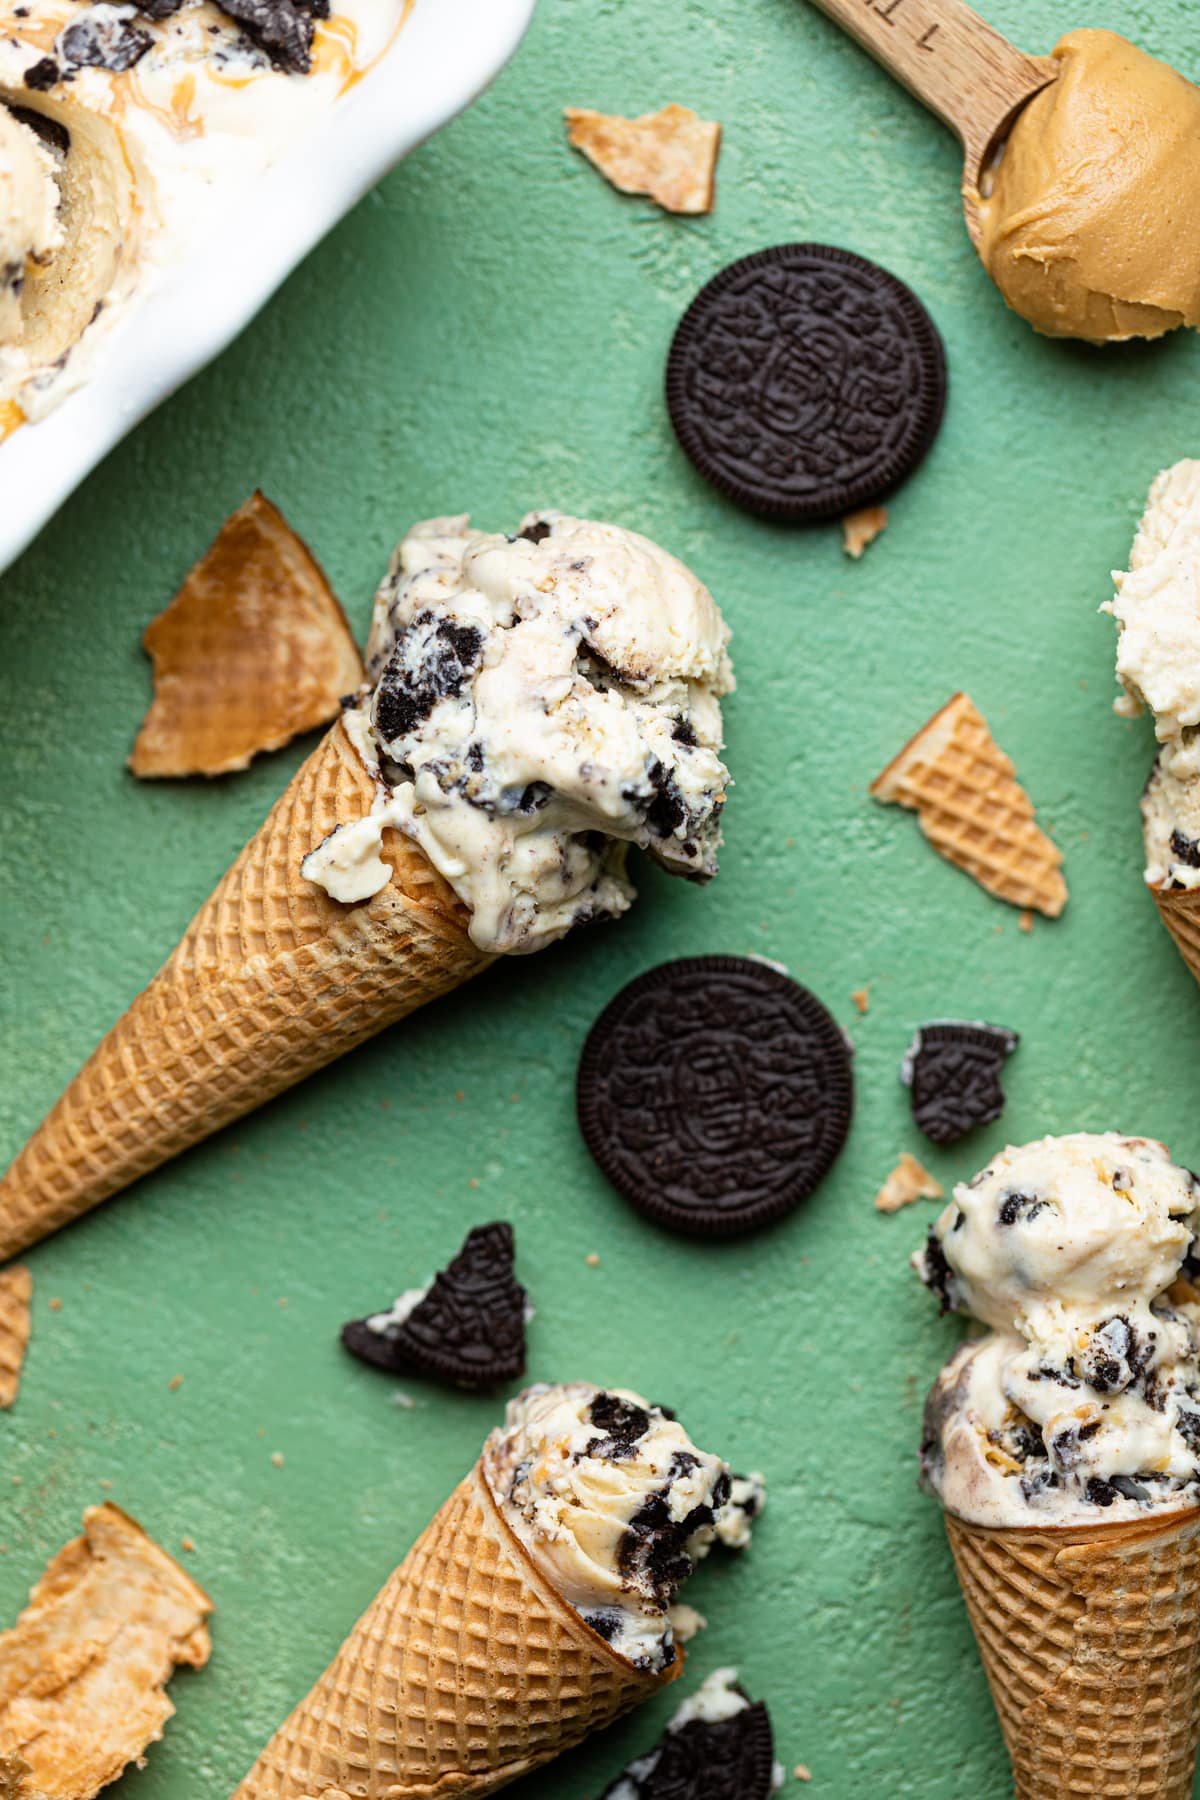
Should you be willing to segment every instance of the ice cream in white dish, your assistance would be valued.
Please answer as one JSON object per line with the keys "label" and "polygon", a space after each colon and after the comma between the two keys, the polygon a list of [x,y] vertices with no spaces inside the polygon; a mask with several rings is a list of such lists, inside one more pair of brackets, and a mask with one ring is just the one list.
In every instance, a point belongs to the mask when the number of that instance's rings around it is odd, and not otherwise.
{"label": "ice cream in white dish", "polygon": [[511,1528],[555,1590],[622,1656],[638,1667],[654,1672],[669,1666],[676,1656],[669,1610],[676,1591],[716,1541],[743,1548],[750,1540],[748,1505],[756,1515],[763,1503],[762,1477],[753,1477],[735,1498],[728,1464],[695,1448],[680,1423],[632,1392],[573,1383],[530,1388],[509,1404],[505,1425],[491,1435],[483,1454],[483,1473]]}
{"label": "ice cream in white dish", "polygon": [[958,1185],[913,1264],[946,1310],[968,1313],[991,1330],[964,1343],[941,1372],[927,1401],[921,1457],[923,1481],[948,1511],[971,1525],[1046,1526],[1132,1519],[1200,1504],[1200,1294],[1182,1279],[1200,1223],[1200,1182],[1153,1139],[1081,1133],[1007,1149],[970,1182]]}
{"label": "ice cream in white dish", "polygon": [[471,938],[492,953],[535,951],[586,919],[625,912],[635,895],[624,870],[628,845],[644,847],[667,871],[703,881],[714,875],[728,773],[722,762],[721,698],[733,688],[727,629],[709,592],[677,559],[632,531],[547,510],[528,514],[513,537],[472,529],[466,515],[420,523],[402,540],[377,596],[367,658],[369,684],[344,717],[350,736],[377,785],[377,802],[367,818],[343,825],[304,859],[303,873],[342,903],[362,902],[387,884],[390,871],[381,856],[383,830],[393,826],[414,839],[471,910]]}
{"label": "ice cream in white dish", "polygon": [[[292,0],[143,0],[139,6],[99,0],[0,0],[0,439],[24,420],[36,420],[87,377],[99,345],[137,299],[220,219],[223,210],[385,53],[402,24],[410,0],[331,0]],[[21,252],[21,275],[11,273]]]}
{"label": "ice cream in white dish", "polygon": [[1127,717],[1150,709],[1161,748],[1142,803],[1146,857],[1145,881],[1153,887],[1200,888],[1200,673],[1200,460],[1186,459],[1161,472],[1153,482],[1125,572],[1114,571],[1115,597],[1104,607],[1118,622],[1117,674],[1124,689],[1115,709]]}

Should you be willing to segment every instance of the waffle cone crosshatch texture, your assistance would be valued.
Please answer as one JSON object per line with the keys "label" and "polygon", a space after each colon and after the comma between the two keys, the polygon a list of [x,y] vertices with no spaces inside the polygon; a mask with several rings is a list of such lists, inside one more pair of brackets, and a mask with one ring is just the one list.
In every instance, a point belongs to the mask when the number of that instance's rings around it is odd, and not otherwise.
{"label": "waffle cone crosshatch texture", "polygon": [[[987,0],[975,25],[953,0],[729,0],[721,7],[535,0],[220,0],[107,8],[76,0],[0,0],[0,1800],[661,1800],[965,1800],[1196,1800],[1200,1681],[1200,1248],[1186,1171],[1200,1169],[1200,780],[1200,341],[1200,56],[1190,4]],[[555,1426],[499,1508],[477,1459],[522,1393],[596,1383],[581,1440]],[[700,1461],[678,1511],[722,1513],[707,1555],[661,1493],[658,1410]],[[30,372],[36,309],[80,251],[92,286],[45,322],[75,340]],[[930,1389],[954,1475],[1007,1522],[970,1524],[937,1497]],[[802,1057],[755,994],[804,992],[822,1052]],[[1114,1135],[1063,1169],[1006,1172],[1005,1149]],[[630,989],[662,1000],[588,1061],[595,1030]],[[709,986],[680,1004],[679,967],[724,970],[747,990],[744,1017]],[[1085,1195],[1094,1254],[1044,1273]],[[194,278],[168,252],[175,221],[212,231]],[[997,93],[1037,88],[994,165]],[[311,122],[321,141],[299,195],[280,171]],[[684,382],[668,383],[673,344],[699,302]],[[1162,1141],[1174,1172],[1162,1198],[1139,1145]],[[715,1207],[754,1230],[680,1230]],[[590,1521],[579,1563],[557,1502]],[[673,1607],[671,1662],[645,1622]],[[752,1212],[764,1168],[788,1203]],[[950,1046],[906,1085],[915,1044]],[[581,1128],[580,1068],[604,1091]],[[1050,212],[1031,190],[1065,165]],[[382,175],[403,130],[425,139]]]}

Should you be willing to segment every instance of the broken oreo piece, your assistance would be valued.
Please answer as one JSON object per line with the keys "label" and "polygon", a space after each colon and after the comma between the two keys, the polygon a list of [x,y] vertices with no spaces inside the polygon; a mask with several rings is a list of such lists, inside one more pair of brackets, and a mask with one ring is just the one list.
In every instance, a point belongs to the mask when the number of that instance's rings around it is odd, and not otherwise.
{"label": "broken oreo piece", "polygon": [[707,955],[663,964],[626,986],[600,1015],[585,1044],[577,1079],[577,1111],[584,1140],[605,1176],[639,1211],[658,1224],[693,1235],[726,1236],[751,1231],[784,1217],[812,1193],[830,1169],[845,1142],[853,1109],[851,1054],[837,1024],[816,997],[773,966],[750,958]]}
{"label": "broken oreo piece", "polygon": [[220,10],[240,25],[253,43],[263,50],[276,67],[288,72],[306,73],[311,65],[311,50],[314,28],[314,18],[327,16],[328,7],[321,11],[315,6],[302,6],[295,0],[217,0]]}
{"label": "broken oreo piece", "polygon": [[850,252],[819,243],[780,245],[732,262],[703,288],[681,320],[668,355],[666,401],[679,444],[702,475],[739,505],[769,517],[801,523],[840,519],[886,494],[914,471],[934,442],[943,414],[948,380],[940,335],[919,299],[891,273]]}
{"label": "broken oreo piece", "polygon": [[766,1705],[750,1702],[726,1718],[710,1721],[697,1716],[677,1727],[669,1725],[658,1744],[644,1756],[635,1760],[604,1792],[600,1800],[767,1800],[773,1790],[775,1764],[773,1735]]}
{"label": "broken oreo piece", "polygon": [[35,91],[45,91],[51,88],[61,79],[62,71],[53,57],[44,57],[33,64],[24,72],[23,81],[26,87]]}
{"label": "broken oreo piece", "polygon": [[952,1145],[974,1128],[995,1121],[1004,1109],[1005,1099],[1000,1079],[1005,1062],[1019,1044],[1019,1035],[1007,1029],[979,1022],[939,1021],[919,1028],[901,1066],[901,1080],[911,1088],[911,1103],[915,1123],[930,1140],[942,1146]]}
{"label": "broken oreo piece", "polygon": [[132,8],[119,8],[106,4],[96,4],[73,20],[58,36],[56,47],[61,58],[68,67],[97,67],[113,73],[123,73],[134,67],[152,46],[154,40],[150,33],[132,23],[127,14]]}
{"label": "broken oreo piece", "polygon": [[343,1345],[361,1360],[392,1373],[414,1374],[462,1388],[485,1389],[502,1385],[524,1374],[527,1295],[513,1273],[514,1235],[510,1224],[498,1222],[472,1229],[457,1256],[412,1305],[348,1322],[340,1333]]}

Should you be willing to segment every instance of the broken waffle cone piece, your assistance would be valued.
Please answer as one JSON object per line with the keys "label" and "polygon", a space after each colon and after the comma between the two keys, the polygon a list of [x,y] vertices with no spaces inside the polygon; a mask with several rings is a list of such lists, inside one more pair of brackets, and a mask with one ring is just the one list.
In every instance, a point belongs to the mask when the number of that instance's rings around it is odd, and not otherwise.
{"label": "broken waffle cone piece", "polygon": [[108,1034],[0,1181],[0,1263],[75,1218],[145,1173],[273,1097],[382,1029],[482,970],[490,960],[468,939],[468,912],[412,841],[391,830],[384,833],[383,857],[393,871],[389,884],[366,903],[343,906],[300,874],[301,859],[340,824],[363,817],[373,804],[374,786],[340,719],[301,768],[265,822],[209,898],[162,969]]}
{"label": "broken waffle cone piece", "polygon": [[671,104],[656,112],[632,119],[574,107],[564,108],[570,145],[582,152],[616,189],[624,193],[648,196],[667,211],[682,214],[703,214],[713,209],[715,172],[721,137],[721,124],[701,119],[687,107]]}
{"label": "broken waffle cone piece", "polygon": [[13,1406],[19,1390],[22,1366],[30,1334],[30,1305],[32,1294],[32,1278],[28,1269],[21,1264],[0,1270],[0,1410]]}
{"label": "broken waffle cone piece", "polygon": [[1159,887],[1151,889],[1160,917],[1170,934],[1185,964],[1195,979],[1200,983],[1200,889],[1166,888]]}
{"label": "broken waffle cone piece", "polygon": [[906,1151],[901,1153],[898,1163],[884,1182],[875,1199],[875,1208],[881,1212],[893,1213],[922,1198],[939,1199],[944,1198],[944,1189],[916,1157]]}
{"label": "broken waffle cone piece", "polygon": [[873,783],[869,792],[883,804],[896,803],[915,811],[922,830],[939,854],[971,876],[991,894],[1017,907],[1034,909],[1052,918],[1060,915],[1069,895],[1061,872],[1062,854],[1036,823],[1033,804],[1015,777],[1013,764],[990,735],[986,723],[968,696],[960,692],[933,716]]}
{"label": "broken waffle cone piece", "polygon": [[192,568],[175,598],[147,628],[142,642],[154,665],[155,694],[128,761],[138,777],[212,776],[247,767],[255,754],[280,747],[300,733],[328,723],[338,715],[340,698],[360,686],[363,667],[345,615],[316,560],[272,503],[258,491],[225,522],[208,553]]}
{"label": "broken waffle cone piece", "polygon": [[329,1669],[272,1740],[236,1791],[235,1800],[332,1800],[341,1793],[362,1800],[486,1797],[541,1765],[660,1690],[680,1670],[682,1659],[658,1676],[639,1671],[613,1651],[554,1590],[510,1531],[478,1464],[433,1520],[354,1629]]}
{"label": "broken waffle cone piece", "polygon": [[147,1746],[159,1740],[174,1709],[164,1690],[177,1665],[205,1666],[212,1646],[204,1622],[213,1609],[204,1591],[123,1512],[109,1504],[85,1512],[83,1536],[68,1544],[51,1560],[14,1628],[0,1634],[0,1794],[7,1800],[89,1800],[133,1762],[140,1766]]}
{"label": "broken waffle cone piece", "polygon": [[1004,1530],[970,1526],[947,1514],[946,1526],[963,1592],[1013,1765],[1017,1800],[1061,1800],[1070,1794],[1105,1800],[1150,1796],[1155,1800],[1190,1800],[1200,1727],[1200,1509],[1192,1509],[1126,1524]]}

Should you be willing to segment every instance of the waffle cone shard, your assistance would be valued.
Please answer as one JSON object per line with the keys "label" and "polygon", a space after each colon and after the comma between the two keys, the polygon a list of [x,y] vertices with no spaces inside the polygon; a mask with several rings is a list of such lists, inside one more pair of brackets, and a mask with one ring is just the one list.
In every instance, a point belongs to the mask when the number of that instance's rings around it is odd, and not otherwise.
{"label": "waffle cone shard", "polygon": [[0,1270],[0,1409],[6,1409],[12,1406],[18,1394],[23,1363],[31,1329],[30,1306],[32,1295],[32,1278],[28,1269],[20,1264]]}
{"label": "waffle cone shard", "polygon": [[679,1670],[677,1663],[665,1677],[639,1672],[612,1651],[543,1579],[505,1523],[478,1465],[448,1500],[358,1623],[330,1667],[274,1737],[236,1791],[234,1800],[439,1800],[489,1795],[582,1740],[658,1690]]}
{"label": "waffle cone shard", "polygon": [[1062,854],[1036,823],[1033,804],[1016,778],[1013,763],[993,740],[984,720],[966,693],[958,693],[917,733],[871,786],[870,793],[883,803],[897,803],[916,812],[922,830],[939,854],[968,874],[993,895],[1021,909],[1034,909],[1052,918],[1060,915],[1069,895],[1061,872]]}
{"label": "waffle cone shard", "polygon": [[1196,980],[1200,982],[1200,889],[1168,888],[1157,887],[1151,889],[1159,914],[1187,967]]}
{"label": "waffle cone shard", "polygon": [[0,1181],[0,1263],[75,1218],[136,1179],[271,1098],[410,1012],[476,974],[490,960],[470,943],[467,912],[415,844],[394,832],[385,833],[383,856],[393,870],[390,883],[368,903],[343,907],[299,874],[302,857],[340,823],[363,816],[372,804],[374,788],[339,719],[297,774],[265,822],[202,907],[166,964],[108,1034]]}
{"label": "waffle cone shard", "polygon": [[1200,1729],[1200,1509],[1192,1508],[1143,1522],[1075,1528],[999,1530],[970,1526],[947,1514],[945,1527],[1014,1770],[1017,1800],[1121,1800],[1138,1795],[1160,1800],[1190,1800]]}

